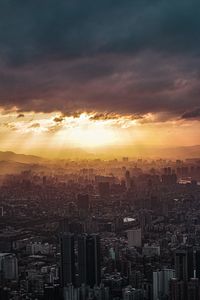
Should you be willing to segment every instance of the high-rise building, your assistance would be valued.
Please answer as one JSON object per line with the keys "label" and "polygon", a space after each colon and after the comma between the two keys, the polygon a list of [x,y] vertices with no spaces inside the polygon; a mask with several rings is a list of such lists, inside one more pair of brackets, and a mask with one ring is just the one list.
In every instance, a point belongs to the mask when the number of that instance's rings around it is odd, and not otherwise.
{"label": "high-rise building", "polygon": [[192,279],[188,282],[187,287],[187,299],[190,300],[199,300],[200,298],[200,288],[199,279],[195,278],[190,278]]}
{"label": "high-rise building", "polygon": [[137,289],[140,289],[142,286],[143,279],[143,275],[141,271],[138,270],[137,272],[135,269],[133,271],[132,269],[129,275],[129,284],[133,287]]}
{"label": "high-rise building", "polygon": [[101,274],[99,273],[101,272],[100,267],[100,240],[99,235],[93,234],[94,235],[89,235],[83,234],[85,235],[80,235],[78,238],[78,260],[79,272],[80,284],[84,284],[89,285],[91,288],[95,285],[99,285],[100,281]]}
{"label": "high-rise building", "polygon": [[174,278],[170,280],[170,298],[168,299],[173,300],[186,300],[187,298],[186,290],[186,286],[185,282],[181,280],[182,281],[178,281],[178,280]]}
{"label": "high-rise building", "polygon": [[62,287],[65,287],[69,285],[70,284],[75,285],[75,262],[74,243],[74,235],[70,233],[66,233],[62,235],[60,240],[61,250],[61,283]]}
{"label": "high-rise building", "polygon": [[139,229],[133,229],[127,230],[128,244],[128,246],[129,248],[134,247],[141,247],[142,245],[141,228],[137,228]]}
{"label": "high-rise building", "polygon": [[153,300],[163,299],[161,298],[164,297],[168,297],[169,293],[169,287],[170,279],[174,278],[175,276],[175,271],[172,269],[164,269],[159,271],[153,272]]}
{"label": "high-rise building", "polygon": [[131,181],[130,172],[128,169],[125,173],[125,178],[126,188],[129,189],[130,189],[131,185]]}
{"label": "high-rise building", "polygon": [[79,278],[80,284],[86,284],[87,282],[87,247],[87,235],[85,234],[81,234],[83,235],[78,236],[78,262],[79,274]]}
{"label": "high-rise building", "polygon": [[9,253],[0,253],[0,274],[1,278],[0,279],[5,280],[16,280],[18,277],[18,261],[15,254]]}
{"label": "high-rise building", "polygon": [[193,277],[194,273],[194,254],[192,250],[190,249],[185,249],[183,250],[177,250],[175,253],[175,263],[176,279],[186,281]]}

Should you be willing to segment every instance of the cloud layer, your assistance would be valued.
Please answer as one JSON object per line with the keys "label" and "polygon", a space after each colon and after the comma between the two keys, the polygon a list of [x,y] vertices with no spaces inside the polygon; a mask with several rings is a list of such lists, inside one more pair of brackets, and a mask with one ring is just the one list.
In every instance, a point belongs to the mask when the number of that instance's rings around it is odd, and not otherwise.
{"label": "cloud layer", "polygon": [[82,111],[93,111],[113,113],[140,115],[151,113],[159,113],[162,120],[173,118],[199,119],[199,103],[200,87],[199,83],[200,57],[200,2],[196,0],[169,1],[165,0],[129,0],[125,1],[117,0],[103,0],[99,1],[87,0],[42,0],[21,0],[0,0],[0,16],[1,20],[0,35],[0,105],[8,109],[16,105],[22,112],[31,110],[48,112],[58,110],[66,114]]}

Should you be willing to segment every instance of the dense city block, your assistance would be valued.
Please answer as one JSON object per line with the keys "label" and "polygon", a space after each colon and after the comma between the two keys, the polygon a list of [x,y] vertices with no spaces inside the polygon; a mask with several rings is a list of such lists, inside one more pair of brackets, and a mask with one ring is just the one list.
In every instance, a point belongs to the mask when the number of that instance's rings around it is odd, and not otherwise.
{"label": "dense city block", "polygon": [[1,171],[0,184],[0,299],[81,300],[200,300],[200,159],[172,160],[150,160],[140,159],[136,160],[125,158],[105,161],[99,159],[77,161],[65,160],[35,164],[26,169],[9,172]]}

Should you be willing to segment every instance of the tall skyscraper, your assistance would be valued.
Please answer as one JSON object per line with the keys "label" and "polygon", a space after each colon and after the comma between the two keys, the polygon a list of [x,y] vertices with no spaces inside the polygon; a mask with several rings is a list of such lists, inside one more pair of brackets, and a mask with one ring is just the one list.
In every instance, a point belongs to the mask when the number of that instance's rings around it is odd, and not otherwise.
{"label": "tall skyscraper", "polygon": [[170,280],[170,298],[168,299],[173,300],[186,300],[187,298],[185,282],[181,280],[182,281],[178,281],[178,280],[174,278]]}
{"label": "tall skyscraper", "polygon": [[61,236],[60,245],[61,243],[61,283],[62,287],[65,287],[70,284],[75,285],[75,262],[74,243],[74,235],[70,233],[66,233]]}
{"label": "tall skyscraper", "polygon": [[175,263],[176,279],[186,281],[193,277],[194,273],[194,254],[192,250],[193,249],[185,249],[183,250],[177,250],[175,253]]}
{"label": "tall skyscraper", "polygon": [[175,271],[171,269],[164,269],[154,272],[153,273],[153,300],[161,299],[163,297],[168,297],[169,293],[169,287],[170,279],[174,278],[175,276]]}
{"label": "tall skyscraper", "polygon": [[199,279],[195,278],[193,278],[188,282],[187,289],[187,299],[190,300],[199,300],[200,298],[200,290]]}
{"label": "tall skyscraper", "polygon": [[99,285],[100,283],[101,272],[100,267],[100,239],[99,235],[95,235],[95,234],[89,236],[87,242],[87,257],[88,275],[87,273],[88,279],[88,284],[91,286],[96,285],[94,284]]}
{"label": "tall skyscraper", "polygon": [[100,276],[101,278],[100,269],[100,240],[99,235],[93,234],[94,235],[89,235],[83,234],[85,235],[80,235],[78,238],[78,263],[79,269],[80,283],[88,285],[92,287],[95,285],[99,285],[100,283]]}
{"label": "tall skyscraper", "polygon": [[85,234],[83,234],[78,236],[78,261],[79,275],[79,279],[81,284],[86,284],[87,280],[87,235]]}

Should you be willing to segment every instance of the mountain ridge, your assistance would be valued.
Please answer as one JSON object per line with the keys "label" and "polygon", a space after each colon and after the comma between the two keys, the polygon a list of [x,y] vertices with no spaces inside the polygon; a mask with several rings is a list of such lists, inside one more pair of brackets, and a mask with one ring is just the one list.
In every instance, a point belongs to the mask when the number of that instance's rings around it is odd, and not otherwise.
{"label": "mountain ridge", "polygon": [[181,158],[181,159],[192,158],[200,158],[200,145],[195,145],[191,146],[169,147],[159,147],[129,146],[119,147],[114,149],[110,148],[104,149],[98,149],[94,151],[87,152],[81,149],[70,149],[62,150],[59,155],[51,158],[43,156],[39,156],[30,154],[16,153],[12,151],[0,151],[0,161],[6,161],[23,163],[28,164],[44,164],[52,161],[70,159],[86,159],[107,158],[111,158],[115,157],[118,158],[124,156],[134,157],[165,158],[172,158],[176,159]]}

